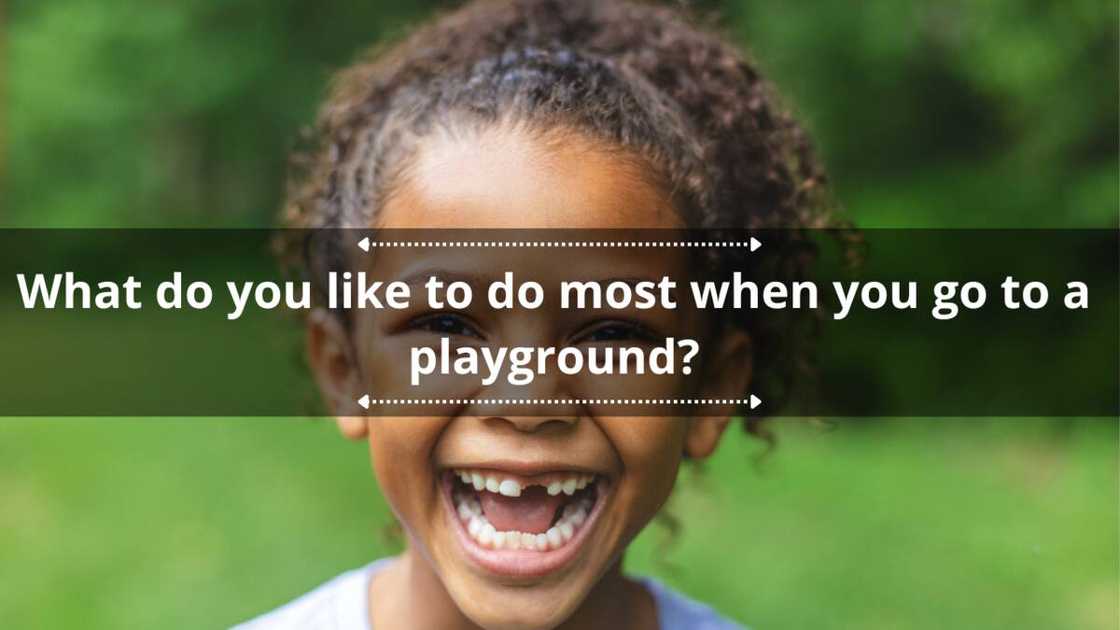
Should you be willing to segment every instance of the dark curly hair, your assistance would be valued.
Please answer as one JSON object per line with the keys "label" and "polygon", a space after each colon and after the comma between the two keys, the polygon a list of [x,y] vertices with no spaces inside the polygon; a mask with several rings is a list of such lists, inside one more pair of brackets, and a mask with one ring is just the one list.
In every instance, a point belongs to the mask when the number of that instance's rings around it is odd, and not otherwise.
{"label": "dark curly hair", "polygon": [[[787,253],[766,272],[786,281],[805,277],[815,253],[808,231],[837,224],[825,191],[825,175],[802,128],[781,105],[752,62],[720,36],[698,25],[677,8],[616,0],[480,0],[437,18],[395,44],[378,47],[362,60],[339,73],[313,133],[313,149],[295,155],[295,173],[283,217],[286,226],[302,228],[369,227],[408,163],[417,142],[437,126],[487,125],[510,120],[533,132],[564,130],[585,134],[639,161],[668,192],[690,229],[781,229],[767,240],[768,249]],[[743,316],[754,347],[755,390],[767,398],[768,406],[777,409],[805,364],[804,331],[796,316],[761,312]],[[329,265],[341,252],[341,243],[317,248],[296,248],[295,264],[306,270]],[[756,419],[746,422],[750,432],[765,435]]]}

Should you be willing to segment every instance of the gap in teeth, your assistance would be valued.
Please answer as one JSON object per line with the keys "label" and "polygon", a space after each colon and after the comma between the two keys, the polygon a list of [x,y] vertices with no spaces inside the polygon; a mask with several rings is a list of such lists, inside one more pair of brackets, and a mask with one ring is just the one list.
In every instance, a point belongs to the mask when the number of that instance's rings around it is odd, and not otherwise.
{"label": "gap in teeth", "polygon": [[[568,543],[586,522],[595,500],[590,496],[582,496],[561,508],[559,517],[548,530],[542,533],[531,533],[516,531],[499,531],[485,518],[478,497],[463,491],[453,491],[452,496],[457,516],[463,523],[469,535],[482,546],[493,549],[545,551],[557,549]],[[478,472],[453,471],[459,480],[476,491],[498,492],[507,496],[519,496],[523,486],[516,480]],[[547,488],[550,495],[554,496],[562,492],[570,496],[585,488],[595,480],[594,475],[564,475],[556,479],[549,480],[548,485],[536,484]],[[514,483],[515,488],[506,482]]]}
{"label": "gap in teeth", "polygon": [[519,497],[525,488],[536,485],[546,488],[547,493],[551,496],[562,494],[571,496],[595,482],[596,476],[588,473],[563,473],[543,476],[539,482],[525,483],[516,478],[492,472],[461,469],[455,469],[452,474],[464,484],[473,487],[475,491],[487,491],[513,497]]}

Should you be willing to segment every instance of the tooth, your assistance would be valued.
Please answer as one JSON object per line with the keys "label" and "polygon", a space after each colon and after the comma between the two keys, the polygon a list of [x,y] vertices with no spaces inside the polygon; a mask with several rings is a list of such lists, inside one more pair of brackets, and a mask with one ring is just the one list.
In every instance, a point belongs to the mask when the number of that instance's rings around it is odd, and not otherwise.
{"label": "tooth", "polygon": [[549,541],[547,535],[543,533],[536,535],[536,549],[543,551],[549,549]]}
{"label": "tooth", "polygon": [[498,485],[498,492],[504,496],[515,497],[519,497],[521,494],[521,486],[517,481],[510,479],[505,479]]}
{"label": "tooth", "polygon": [[471,483],[476,491],[481,491],[485,486],[485,481],[481,474],[477,473],[471,473]]}
{"label": "tooth", "polygon": [[498,492],[500,484],[496,477],[487,477],[485,480],[485,487],[488,492],[494,493]]}
{"label": "tooth", "polygon": [[582,490],[586,485],[586,476],[581,475],[577,478],[576,485],[576,490]]}
{"label": "tooth", "polygon": [[551,496],[555,496],[559,494],[562,490],[562,483],[559,481],[553,481],[547,485],[547,493]]}
{"label": "tooth", "polygon": [[472,480],[470,473],[465,471],[460,471],[459,476],[460,480],[465,484],[470,484]]}
{"label": "tooth", "polygon": [[553,526],[547,530],[546,535],[550,547],[554,549],[559,547],[563,544],[564,540],[561,533],[557,527]]}
{"label": "tooth", "polygon": [[496,531],[493,538],[493,545],[495,549],[499,549],[503,547],[507,536],[506,532]]}
{"label": "tooth", "polygon": [[562,520],[557,526],[562,536],[564,542],[570,541],[574,534],[574,528],[571,523]]}
{"label": "tooth", "polygon": [[569,478],[562,483],[562,489],[565,494],[569,495],[573,495],[576,489],[576,480],[573,478]]}
{"label": "tooth", "polygon": [[495,528],[488,522],[483,525],[481,532],[479,533],[478,540],[482,545],[487,546],[491,545],[495,534],[497,533]]}
{"label": "tooth", "polygon": [[520,549],[521,545],[521,540],[520,533],[516,531],[511,531],[506,533],[505,546],[507,549],[514,550]]}
{"label": "tooth", "polygon": [[521,533],[520,536],[521,547],[525,549],[532,550],[536,548],[536,537],[534,534],[526,533]]}
{"label": "tooth", "polygon": [[476,516],[477,517],[472,517],[468,524],[468,532],[472,537],[477,538],[482,528],[483,523],[481,518]]}
{"label": "tooth", "polygon": [[583,507],[579,507],[570,517],[570,521],[574,527],[578,527],[585,522],[587,517],[587,513]]}
{"label": "tooth", "polygon": [[471,513],[475,515],[481,515],[481,508],[480,503],[476,500],[472,498],[468,500],[466,504]]}
{"label": "tooth", "polygon": [[459,518],[464,521],[469,521],[472,515],[471,510],[465,502],[459,504],[457,510]]}

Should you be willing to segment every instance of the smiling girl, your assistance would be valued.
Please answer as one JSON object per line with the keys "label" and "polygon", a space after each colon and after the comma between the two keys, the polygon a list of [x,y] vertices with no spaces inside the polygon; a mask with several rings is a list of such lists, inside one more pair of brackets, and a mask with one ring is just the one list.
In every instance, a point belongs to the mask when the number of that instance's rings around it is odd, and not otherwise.
{"label": "smiling girl", "polygon": [[[452,375],[427,380],[424,395],[455,402],[420,418],[372,408],[367,415],[354,402],[368,391],[390,399],[416,395],[401,364],[411,348],[442,343],[511,346],[640,345],[671,337],[704,339],[702,359],[691,377],[635,376],[612,387],[660,399],[686,390],[707,398],[740,399],[751,388],[776,404],[797,360],[787,328],[766,319],[705,321],[682,309],[605,314],[591,309],[565,310],[548,308],[532,310],[400,310],[352,313],[317,309],[307,321],[310,364],[344,435],[368,441],[375,477],[408,539],[405,552],[343,575],[282,608],[247,624],[254,628],[663,628],[738,628],[709,608],[648,579],[631,579],[621,571],[625,549],[666,503],[682,461],[712,454],[735,408],[702,405],[640,418],[579,402],[599,397],[602,376],[546,374],[519,388],[500,378],[489,387]],[[674,9],[619,2],[474,2],[421,28],[404,41],[341,73],[320,118],[321,147],[289,203],[286,219],[291,227],[387,230],[792,228],[770,239],[792,243],[829,219],[818,200],[823,179],[800,128],[779,108],[755,69],[722,39],[692,25]],[[472,282],[483,286],[509,268],[550,287],[565,279],[650,281],[687,275],[694,260],[681,250],[605,250],[558,258],[553,251],[511,259],[507,250],[471,251]],[[416,275],[417,253],[388,249],[377,254],[376,274],[386,282]],[[301,264],[315,274],[350,255],[341,236],[302,253]],[[422,255],[426,275],[438,277],[463,266],[450,249]],[[536,401],[512,406],[508,399]]]}

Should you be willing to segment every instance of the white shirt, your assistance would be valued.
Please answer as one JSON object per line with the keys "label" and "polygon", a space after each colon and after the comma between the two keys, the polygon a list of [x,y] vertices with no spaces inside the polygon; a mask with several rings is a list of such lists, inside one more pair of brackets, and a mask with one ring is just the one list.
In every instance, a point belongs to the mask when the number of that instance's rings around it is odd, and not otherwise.
{"label": "white shirt", "polygon": [[[340,575],[293,601],[273,611],[238,626],[234,630],[372,630],[368,617],[369,604],[368,593],[369,582],[376,573],[387,565],[393,559],[384,559]],[[661,630],[744,630],[743,627],[724,618],[707,606],[673,591],[653,579],[645,578],[642,582],[654,598]]]}

